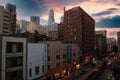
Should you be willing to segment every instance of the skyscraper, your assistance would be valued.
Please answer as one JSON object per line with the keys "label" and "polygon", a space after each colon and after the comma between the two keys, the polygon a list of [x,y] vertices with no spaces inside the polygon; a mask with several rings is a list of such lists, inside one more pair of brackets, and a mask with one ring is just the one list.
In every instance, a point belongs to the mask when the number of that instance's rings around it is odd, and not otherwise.
{"label": "skyscraper", "polygon": [[8,3],[6,6],[6,8],[5,10],[3,6],[0,6],[0,34],[9,35],[14,35],[15,34],[16,26],[16,5],[13,5]]}
{"label": "skyscraper", "polygon": [[54,12],[51,8],[49,15],[48,22],[48,31],[54,31],[58,30],[58,24],[55,22],[54,17]]}
{"label": "skyscraper", "polygon": [[27,31],[27,27],[29,23],[28,21],[24,20],[19,20],[18,22],[17,20],[17,25],[19,25],[19,27],[20,31]]}
{"label": "skyscraper", "polygon": [[54,13],[53,9],[51,9],[49,15],[48,21],[48,25],[50,25],[54,23],[55,23],[54,17]]}
{"label": "skyscraper", "polygon": [[94,53],[94,48],[95,44],[94,39],[95,33],[94,35],[95,29],[95,23],[94,19],[87,14],[83,9],[79,7],[75,7],[75,8],[70,9],[66,11],[65,10],[64,8],[64,20],[62,26],[60,30],[62,29],[62,33],[58,33],[60,34],[64,34],[60,37],[64,37],[59,39],[63,39],[62,41],[65,43],[75,43],[79,46],[80,50],[83,54],[84,55],[82,56],[87,55]]}
{"label": "skyscraper", "polygon": [[31,17],[31,22],[36,22],[34,23],[40,24],[40,17],[38,16],[31,16],[30,19]]}
{"label": "skyscraper", "polygon": [[60,22],[63,23],[64,17],[62,16],[61,15]]}

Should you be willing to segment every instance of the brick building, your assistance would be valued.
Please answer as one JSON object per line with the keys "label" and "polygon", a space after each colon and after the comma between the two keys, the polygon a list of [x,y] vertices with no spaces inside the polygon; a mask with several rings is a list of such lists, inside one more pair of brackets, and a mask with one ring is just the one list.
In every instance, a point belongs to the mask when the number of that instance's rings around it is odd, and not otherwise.
{"label": "brick building", "polygon": [[[61,31],[57,31],[60,33],[58,33],[60,38],[62,41],[62,42],[67,43],[76,43],[79,47],[82,54],[80,55],[84,55],[84,56],[89,54],[94,53],[95,45],[94,39],[95,37],[95,23],[94,19],[89,16],[84,10],[79,7],[75,7],[75,8],[70,9],[66,11],[65,10],[64,8],[64,17],[63,24],[59,24],[59,30]],[[63,34],[62,36],[59,34]]]}

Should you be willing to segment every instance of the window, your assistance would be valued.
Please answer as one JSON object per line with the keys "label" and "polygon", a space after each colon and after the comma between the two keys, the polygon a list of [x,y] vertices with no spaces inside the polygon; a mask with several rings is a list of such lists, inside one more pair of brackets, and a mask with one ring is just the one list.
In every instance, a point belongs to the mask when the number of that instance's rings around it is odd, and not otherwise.
{"label": "window", "polygon": [[44,65],[42,65],[42,72],[44,73],[45,72],[44,69]]}
{"label": "window", "polygon": [[63,58],[66,58],[66,54],[63,54]]}
{"label": "window", "polygon": [[50,61],[50,56],[48,56],[48,61]]}
{"label": "window", "polygon": [[76,40],[76,37],[74,37],[74,40]]}
{"label": "window", "polygon": [[30,67],[29,71],[29,75],[31,78],[32,74],[32,69]]}
{"label": "window", "polygon": [[56,63],[56,67],[60,67],[60,63]]}
{"label": "window", "polygon": [[60,59],[60,55],[56,55],[56,60]]}
{"label": "window", "polygon": [[50,70],[50,65],[48,65],[48,70]]}
{"label": "window", "polygon": [[23,52],[23,43],[10,42],[7,42],[6,49],[7,49],[7,53],[14,53],[19,52]]}
{"label": "window", "polygon": [[63,61],[63,66],[66,62],[67,61]]}
{"label": "window", "polygon": [[74,56],[77,54],[73,53],[73,57]]}
{"label": "window", "polygon": [[39,73],[39,67],[35,67],[35,74],[38,75]]}

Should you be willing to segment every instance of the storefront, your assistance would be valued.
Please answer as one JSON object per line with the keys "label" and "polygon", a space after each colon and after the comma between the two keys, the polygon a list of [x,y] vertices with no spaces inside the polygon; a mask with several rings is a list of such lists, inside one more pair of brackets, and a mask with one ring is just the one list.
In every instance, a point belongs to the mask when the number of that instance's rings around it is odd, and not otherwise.
{"label": "storefront", "polygon": [[65,76],[70,75],[68,74],[72,73],[72,69],[73,65],[71,64],[65,64],[64,66],[52,69],[47,72],[46,75],[45,75],[47,80],[55,80],[62,77],[63,78]]}

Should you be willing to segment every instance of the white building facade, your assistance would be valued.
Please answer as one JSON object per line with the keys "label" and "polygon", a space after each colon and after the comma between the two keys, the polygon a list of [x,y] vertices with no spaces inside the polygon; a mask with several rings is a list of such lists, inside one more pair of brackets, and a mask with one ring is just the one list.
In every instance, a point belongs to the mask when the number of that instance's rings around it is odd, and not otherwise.
{"label": "white building facade", "polygon": [[43,80],[44,79],[44,75],[47,71],[47,44],[41,43],[28,43],[28,53],[27,57],[28,55],[27,60],[27,80],[35,80],[33,79],[37,80],[35,79]]}

